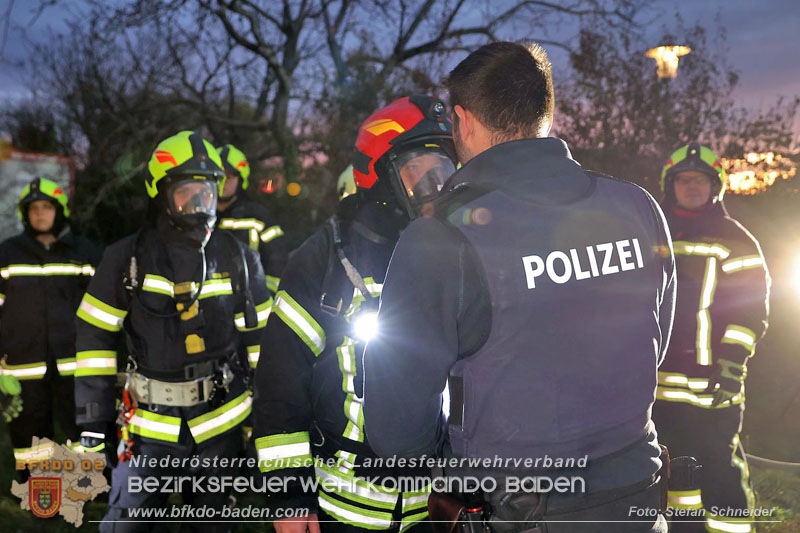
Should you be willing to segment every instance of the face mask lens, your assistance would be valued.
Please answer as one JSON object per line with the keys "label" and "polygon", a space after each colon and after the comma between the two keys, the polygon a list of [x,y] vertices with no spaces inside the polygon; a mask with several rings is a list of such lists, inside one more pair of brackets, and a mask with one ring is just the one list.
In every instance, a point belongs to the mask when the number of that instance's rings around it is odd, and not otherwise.
{"label": "face mask lens", "polygon": [[217,194],[216,183],[206,180],[184,180],[174,185],[171,191],[170,197],[172,205],[176,214],[185,215],[201,214],[212,215],[216,214]]}
{"label": "face mask lens", "polygon": [[427,200],[440,191],[445,182],[455,170],[452,160],[443,153],[436,151],[426,151],[420,150],[404,154],[398,158],[395,164],[407,195],[412,204],[418,205]]}

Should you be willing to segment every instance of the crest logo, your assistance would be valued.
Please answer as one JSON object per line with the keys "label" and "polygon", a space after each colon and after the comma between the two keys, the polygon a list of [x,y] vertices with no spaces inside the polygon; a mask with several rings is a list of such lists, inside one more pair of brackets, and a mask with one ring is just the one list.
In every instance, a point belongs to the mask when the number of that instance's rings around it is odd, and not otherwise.
{"label": "crest logo", "polygon": [[34,515],[43,518],[48,518],[56,515],[61,507],[61,484],[62,480],[59,478],[29,478],[29,501],[31,510]]}

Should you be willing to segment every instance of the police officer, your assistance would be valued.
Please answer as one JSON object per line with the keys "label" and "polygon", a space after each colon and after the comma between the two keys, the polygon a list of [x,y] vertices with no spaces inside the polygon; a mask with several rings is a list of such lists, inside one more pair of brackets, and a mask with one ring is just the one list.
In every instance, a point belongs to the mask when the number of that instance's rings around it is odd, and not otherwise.
{"label": "police officer", "polygon": [[31,448],[33,436],[54,439],[54,419],[74,445],[78,445],[79,431],[75,423],[73,392],[73,376],[76,367],[74,314],[99,260],[99,251],[86,239],[73,234],[70,229],[68,199],[63,189],[53,181],[38,177],[23,188],[18,205],[18,213],[23,223],[24,232],[0,244],[0,344],[4,360],[1,374],[21,380],[21,396],[24,413],[9,424],[15,459],[19,461],[46,458],[48,450]]}
{"label": "police officer", "polygon": [[226,174],[225,186],[220,197],[218,206],[219,216],[217,227],[234,232],[240,240],[259,253],[266,276],[266,284],[273,295],[277,290],[280,275],[286,263],[287,255],[284,232],[278,223],[266,208],[248,197],[249,179],[251,168],[243,152],[231,144],[217,148]]}
{"label": "police officer", "polygon": [[[141,522],[125,522],[133,508],[157,508],[166,506],[168,493],[129,490],[128,478],[154,476],[230,476],[236,470],[223,468],[217,459],[235,457],[240,447],[240,424],[251,412],[251,396],[244,380],[249,370],[246,360],[236,354],[239,341],[255,352],[269,312],[269,298],[257,254],[227,232],[213,232],[217,198],[225,179],[221,160],[214,147],[195,132],[183,131],[159,143],[149,163],[146,187],[151,206],[149,222],[142,230],[108,247],[77,313],[78,343],[76,382],[77,420],[83,429],[81,444],[94,451],[113,445],[118,414],[115,408],[118,358],[123,362],[127,377],[120,407],[121,438],[119,462],[113,470],[108,512],[100,530],[136,530],[149,528]],[[223,508],[228,495],[215,489],[196,491],[191,483],[182,485],[184,504]],[[164,467],[130,462],[131,453],[152,459],[199,458],[194,464]],[[213,530],[215,524],[197,524]],[[118,455],[112,448],[106,455]]]}
{"label": "police officer", "polygon": [[[754,503],[746,459],[739,438],[744,408],[744,385],[749,357],[753,356],[756,344],[766,331],[770,279],[758,241],[740,224],[728,215],[723,202],[726,174],[718,157],[707,147],[694,142],[675,150],[663,168],[661,182],[663,205],[673,238],[678,278],[678,294],[673,335],[665,360],[659,371],[659,383],[653,417],[657,424],[659,436],[673,454],[695,456],[703,467],[695,478],[700,484],[683,491],[670,493],[669,503],[677,509],[699,509],[705,506],[705,530],[717,532],[751,532],[752,518],[712,513],[711,509],[753,510]],[[674,524],[674,531],[703,530],[700,524]]]}
{"label": "police officer", "polygon": [[[660,454],[650,413],[656,386],[657,366],[667,346],[673,311],[674,269],[669,235],[660,209],[650,195],[637,186],[581,169],[562,140],[547,137],[553,118],[553,94],[550,64],[541,47],[499,42],[484,45],[457,65],[446,81],[454,111],[454,141],[462,166],[447,182],[433,215],[413,221],[400,237],[388,269],[378,319],[380,333],[367,347],[364,359],[364,422],[371,445],[381,456],[441,455],[480,462],[447,464],[443,475],[456,480],[449,487],[470,489],[466,475],[483,479],[492,513],[484,516],[496,531],[546,530],[550,533],[596,531],[666,531],[666,522],[658,515]],[[525,485],[533,494],[514,486],[524,475],[567,480],[567,485],[547,493],[547,482]],[[443,400],[450,419],[441,424],[442,396],[447,385],[449,400]],[[547,459],[562,458],[562,469],[547,469]],[[630,515],[631,507],[648,508],[644,517]]]}
{"label": "police officer", "polygon": [[[262,343],[266,348],[257,369],[254,406],[255,440],[262,471],[286,480],[317,477],[321,482],[318,494],[304,492],[300,482],[288,483],[289,491],[272,497],[274,507],[310,509],[310,514],[303,520],[276,520],[277,533],[320,531],[346,531],[406,529],[426,517],[427,485],[402,487],[355,482],[356,477],[382,480],[400,475],[412,476],[416,471],[371,467],[369,461],[376,458],[365,437],[362,408],[362,357],[364,344],[372,334],[385,271],[400,231],[439,190],[456,165],[450,124],[444,116],[445,105],[436,98],[418,95],[400,99],[374,113],[360,128],[353,158],[354,180],[357,192],[342,199],[334,216],[290,257]],[[312,468],[312,455],[320,461]]]}

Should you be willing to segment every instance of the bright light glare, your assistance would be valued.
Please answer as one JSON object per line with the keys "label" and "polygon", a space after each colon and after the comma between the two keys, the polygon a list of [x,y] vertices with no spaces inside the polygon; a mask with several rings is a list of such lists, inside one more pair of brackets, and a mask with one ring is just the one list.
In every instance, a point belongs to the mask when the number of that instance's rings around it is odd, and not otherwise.
{"label": "bright light glare", "polygon": [[363,341],[368,341],[374,338],[378,332],[378,327],[377,312],[366,311],[359,314],[354,320],[353,327],[356,337]]}
{"label": "bright light glare", "polygon": [[800,297],[800,254],[797,254],[791,267],[789,275],[790,277],[790,281],[793,286],[796,292]]}

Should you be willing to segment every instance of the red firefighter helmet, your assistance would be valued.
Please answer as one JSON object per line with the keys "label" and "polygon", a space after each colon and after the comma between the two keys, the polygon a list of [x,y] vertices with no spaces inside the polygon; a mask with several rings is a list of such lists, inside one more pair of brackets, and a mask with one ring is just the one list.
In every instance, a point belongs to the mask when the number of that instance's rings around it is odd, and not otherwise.
{"label": "red firefighter helmet", "polygon": [[445,105],[440,99],[423,95],[415,95],[399,99],[374,113],[360,127],[352,160],[356,187],[369,198],[380,201],[397,203],[413,218],[419,214],[421,206],[434,197],[441,189],[446,179],[455,171],[457,159],[452,138],[452,125],[445,115]]}

